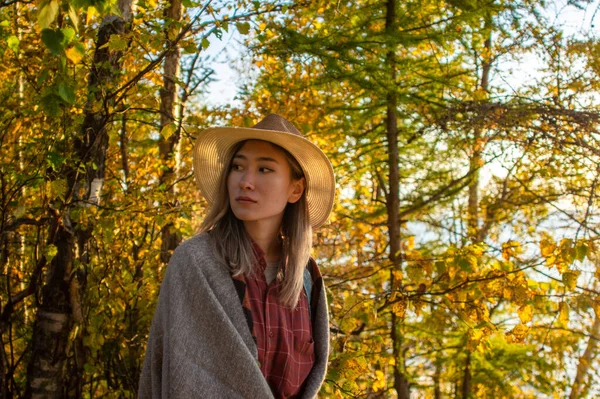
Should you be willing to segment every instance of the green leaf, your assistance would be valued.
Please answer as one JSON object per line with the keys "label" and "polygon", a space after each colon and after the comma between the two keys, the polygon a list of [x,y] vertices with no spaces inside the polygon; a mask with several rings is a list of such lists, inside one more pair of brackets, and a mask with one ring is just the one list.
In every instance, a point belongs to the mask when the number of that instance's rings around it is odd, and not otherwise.
{"label": "green leaf", "polygon": [[63,45],[64,35],[60,30],[56,31],[49,29],[43,29],[41,33],[41,37],[43,42],[53,55],[59,55],[63,51],[64,47]]}
{"label": "green leaf", "polygon": [[62,53],[59,57],[59,73],[65,75],[67,72],[66,65],[67,67],[67,57],[63,54]]}
{"label": "green leaf", "polygon": [[72,40],[75,36],[75,30],[71,28],[64,28],[60,30],[62,33],[64,37],[61,43],[65,48]]}
{"label": "green leaf", "polygon": [[177,125],[175,123],[171,123],[165,126],[164,126],[160,133],[166,141],[170,137],[175,133],[177,129]]}
{"label": "green leaf", "polygon": [[38,18],[38,22],[39,26],[43,29],[48,28],[52,22],[57,18],[59,5],[57,0],[51,0],[43,2],[39,10]]}
{"label": "green leaf", "polygon": [[51,185],[52,189],[52,195],[53,199],[58,198],[59,198],[64,201],[65,197],[66,194],[68,189],[66,180],[62,179],[52,181]]}
{"label": "green leaf", "polygon": [[72,105],[75,101],[75,95],[74,88],[70,86],[65,83],[61,83],[58,87],[58,93],[61,99],[65,101],[67,103]]}
{"label": "green leaf", "polygon": [[49,262],[57,255],[57,247],[51,244],[45,247],[44,254],[48,263]]}
{"label": "green leaf", "polygon": [[17,53],[19,48],[20,41],[17,37],[13,35],[8,38],[7,41],[8,48],[10,48],[13,52]]}
{"label": "green leaf", "polygon": [[575,250],[575,259],[581,262],[584,260],[588,253],[588,246],[586,242],[581,242],[576,245]]}
{"label": "green leaf", "polygon": [[60,100],[58,96],[52,93],[44,96],[41,101],[43,108],[49,116],[53,117],[57,117],[59,113],[60,107],[59,109],[59,104]]}
{"label": "green leaf", "polygon": [[434,264],[439,275],[441,275],[446,272],[446,265],[444,261],[436,261],[435,264]]}
{"label": "green leaf", "polygon": [[250,27],[250,23],[246,22],[237,22],[236,25],[237,28],[240,33],[240,34],[245,35],[249,33]]}
{"label": "green leaf", "polygon": [[567,271],[562,274],[562,280],[566,288],[572,291],[576,288],[577,280],[580,273],[580,271]]}
{"label": "green leaf", "polygon": [[184,47],[183,46],[183,50],[184,54],[195,54],[197,51],[198,53],[197,47],[194,45],[189,45]]}
{"label": "green leaf", "polygon": [[116,36],[112,36],[109,42],[109,46],[108,46],[111,51],[122,51],[126,49],[128,45],[127,41],[124,39],[120,37],[115,35]]}
{"label": "green leaf", "polygon": [[209,39],[205,38],[203,39],[201,44],[203,49],[207,49],[210,45]]}
{"label": "green leaf", "polygon": [[58,170],[64,163],[66,159],[65,157],[58,153],[53,151],[50,151],[47,156],[48,156],[47,161],[54,171],[58,171]]}
{"label": "green leaf", "polygon": [[464,257],[459,257],[457,260],[457,265],[463,270],[467,272],[471,272],[473,270],[471,262],[466,258]]}

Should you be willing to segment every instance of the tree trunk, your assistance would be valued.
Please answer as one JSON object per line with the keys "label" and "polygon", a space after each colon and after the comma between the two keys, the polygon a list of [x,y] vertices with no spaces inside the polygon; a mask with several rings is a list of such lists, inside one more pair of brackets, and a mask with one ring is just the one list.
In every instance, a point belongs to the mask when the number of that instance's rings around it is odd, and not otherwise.
{"label": "tree trunk", "polygon": [[[480,169],[484,162],[482,155],[485,148],[485,142],[480,129],[476,127],[474,131],[473,144],[471,156],[469,162],[470,168],[469,172],[472,177],[469,187],[467,220],[468,228],[468,236],[473,244],[480,242],[485,240],[484,234],[484,230],[480,228],[479,207],[479,183]],[[484,31],[487,35],[484,45],[485,51],[485,58],[482,64],[482,72],[479,89],[484,93],[489,92],[489,79],[491,70],[492,32],[492,21],[491,14],[487,14],[485,18]],[[471,364],[471,353],[468,349],[461,390],[461,397],[464,399],[471,397],[472,379],[470,366]]]}
{"label": "tree trunk", "polygon": [[[85,167],[86,173],[80,174],[75,165],[64,172],[73,200],[53,220],[52,226],[57,232],[51,243],[57,247],[57,254],[48,267],[46,280],[42,290],[41,303],[34,322],[32,342],[32,355],[28,364],[27,381],[25,398],[43,398],[82,397],[82,372],[85,359],[81,333],[74,342],[69,342],[69,335],[72,327],[77,324],[83,327],[83,306],[81,302],[81,290],[85,283],[85,274],[72,268],[77,248],[79,248],[77,255],[88,254],[85,249],[94,226],[90,223],[75,230],[70,219],[71,207],[99,206],[104,179],[106,154],[108,147],[108,137],[106,126],[112,116],[108,112],[109,104],[99,104],[102,100],[100,88],[106,89],[116,78],[120,69],[121,52],[110,52],[106,45],[112,35],[125,33],[126,22],[121,17],[107,16],[99,29],[93,65],[88,84],[91,96],[85,108],[81,134],[74,139],[73,146],[79,160]],[[132,1],[120,1],[121,14],[131,17]],[[80,194],[80,187],[84,187],[84,194]],[[80,259],[85,264],[86,258]]]}
{"label": "tree trunk", "polygon": [[441,361],[437,360],[436,359],[435,366],[435,370],[433,379],[434,385],[434,399],[442,399],[441,388],[441,372],[442,368]]}
{"label": "tree trunk", "polygon": [[[387,108],[386,129],[388,145],[389,189],[387,194],[386,203],[388,219],[389,247],[389,258],[392,265],[390,280],[392,290],[398,284],[395,280],[394,271],[402,271],[401,258],[399,207],[399,164],[398,141],[397,110],[397,95],[395,91],[396,79],[396,45],[392,44],[387,54],[387,63],[390,70],[390,90],[387,95]],[[395,362],[394,371],[394,386],[399,399],[408,399],[410,395],[409,382],[405,374],[405,367],[403,345],[403,337],[399,327],[399,317],[392,311],[391,320],[391,337]],[[396,0],[387,0],[386,31],[388,39],[392,41],[395,35],[396,27]]]}
{"label": "tree trunk", "polygon": [[461,399],[468,399],[471,395],[471,385],[472,377],[470,368],[471,362],[471,353],[472,352],[468,351],[465,363],[465,367],[464,372],[461,393]]}
{"label": "tree trunk", "polygon": [[593,325],[590,331],[590,336],[585,350],[583,354],[580,358],[577,367],[577,371],[569,397],[569,399],[576,399],[583,396],[582,393],[584,386],[584,381],[590,370],[597,350],[600,345],[600,314],[596,313]]}
{"label": "tree trunk", "polygon": [[57,249],[57,253],[50,263],[47,273],[47,278],[42,289],[42,302],[36,314],[33,328],[32,345],[32,356],[28,364],[27,383],[25,398],[61,398],[65,396],[66,377],[64,373],[67,356],[66,350],[68,343],[68,338],[72,323],[70,297],[69,277],[72,271],[73,261],[74,236],[67,214],[62,220],[54,219],[52,228],[57,228],[54,244]]}
{"label": "tree trunk", "polygon": [[[160,126],[161,132],[165,132],[165,127],[173,123],[181,117],[178,102],[177,83],[180,72],[180,52],[179,45],[171,42],[178,35],[180,30],[177,24],[181,21],[183,10],[182,0],[172,0],[165,12],[166,21],[170,24],[175,24],[175,28],[167,27],[166,32],[166,42],[170,49],[165,58],[163,78],[163,86],[160,92],[161,101],[160,108]],[[177,203],[175,198],[176,190],[173,182],[178,170],[179,155],[180,129],[180,123],[171,135],[166,138],[162,133],[159,142],[159,151],[162,161],[169,164],[160,178],[160,183],[168,188],[166,195],[173,198],[166,203],[165,209],[176,207]],[[161,262],[168,263],[172,252],[177,246],[181,240],[181,236],[175,231],[172,223],[168,223],[162,228]]]}
{"label": "tree trunk", "polygon": [[[469,185],[468,208],[468,235],[473,243],[482,242],[485,238],[483,236],[484,230],[480,229],[479,210],[479,187],[480,169],[483,165],[483,160],[482,155],[485,148],[485,141],[479,128],[475,128],[473,140],[473,144],[469,165],[469,173],[472,179]],[[484,30],[487,34],[484,44],[485,59],[483,61],[479,90],[486,94],[489,90],[489,81],[492,65],[491,61],[492,41],[492,21],[491,14],[487,14],[485,19]]]}
{"label": "tree trunk", "polygon": [[[0,399],[8,398],[9,388],[8,370],[10,366],[6,349],[7,347],[4,343],[4,335],[7,329],[12,328],[9,321],[0,320],[0,343],[1,347],[0,354]],[[0,220],[0,272],[5,275],[7,275],[7,269],[9,254],[8,243],[9,235],[4,233],[3,228],[7,217],[3,210],[0,214],[1,219]],[[0,298],[0,307],[4,312],[4,307],[7,305],[4,298]],[[8,281],[7,288],[10,284]]]}

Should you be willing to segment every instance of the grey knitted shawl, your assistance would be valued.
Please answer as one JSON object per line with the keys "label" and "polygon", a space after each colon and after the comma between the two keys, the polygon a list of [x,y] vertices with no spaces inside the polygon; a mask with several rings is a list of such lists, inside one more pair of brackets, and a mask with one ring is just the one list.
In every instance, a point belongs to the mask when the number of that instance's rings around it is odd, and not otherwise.
{"label": "grey knitted shawl", "polygon": [[[175,251],[168,266],[162,283],[157,307],[151,327],[139,388],[139,399],[248,398],[273,398],[272,393],[258,366],[257,349],[246,320],[227,266],[216,259],[209,234],[200,234],[181,244]],[[313,288],[318,291],[318,299],[313,317],[313,338],[315,342],[315,364],[305,382],[303,398],[312,398],[317,395],[326,374],[329,345],[329,332],[326,296],[321,280]]]}

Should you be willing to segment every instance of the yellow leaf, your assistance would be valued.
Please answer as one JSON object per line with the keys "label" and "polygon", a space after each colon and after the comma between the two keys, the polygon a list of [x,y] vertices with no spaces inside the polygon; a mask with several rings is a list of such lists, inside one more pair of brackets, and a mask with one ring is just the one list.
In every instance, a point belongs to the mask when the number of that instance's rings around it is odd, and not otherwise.
{"label": "yellow leaf", "polygon": [[530,321],[531,321],[533,314],[533,310],[532,306],[528,305],[527,305],[520,307],[517,311],[519,317],[522,323],[526,323]]}
{"label": "yellow leaf", "polygon": [[540,248],[542,256],[547,257],[551,255],[554,252],[555,248],[555,243],[548,239],[542,239],[540,243]]}
{"label": "yellow leaf", "polygon": [[569,305],[565,302],[561,302],[559,305],[559,313],[558,320],[563,323],[568,323],[569,319]]}
{"label": "yellow leaf", "polygon": [[515,241],[506,241],[508,242],[502,244],[502,254],[503,258],[507,261],[512,257],[514,257],[522,253],[522,251],[520,243]]}
{"label": "yellow leaf", "polygon": [[408,236],[403,243],[403,245],[404,249],[409,251],[414,249],[414,236]]}
{"label": "yellow leaf", "polygon": [[451,280],[454,279],[455,275],[456,275],[457,269],[453,264],[450,264],[448,268],[447,267],[448,275]]}
{"label": "yellow leaf", "polygon": [[597,301],[594,301],[592,306],[594,310],[595,314],[597,318],[600,318],[600,300],[595,300]]}
{"label": "yellow leaf", "polygon": [[509,342],[518,343],[522,343],[524,340],[529,330],[529,329],[526,325],[520,324],[514,327],[511,331],[506,334],[507,337]]}
{"label": "yellow leaf", "polygon": [[98,11],[97,10],[94,6],[90,6],[89,8],[88,6],[86,17],[86,24],[90,24],[95,16],[99,15]]}
{"label": "yellow leaf", "polygon": [[406,308],[406,302],[403,298],[393,304],[392,307],[392,312],[397,316],[403,318],[405,314]]}
{"label": "yellow leaf", "polygon": [[78,64],[81,60],[83,57],[80,51],[73,47],[71,47],[65,51],[65,53],[68,59],[74,64]]}

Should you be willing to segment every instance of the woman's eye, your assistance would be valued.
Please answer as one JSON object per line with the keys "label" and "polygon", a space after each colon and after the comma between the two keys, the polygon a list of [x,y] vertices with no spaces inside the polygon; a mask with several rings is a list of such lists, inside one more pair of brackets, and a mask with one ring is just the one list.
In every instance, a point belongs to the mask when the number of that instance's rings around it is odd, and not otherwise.
{"label": "woman's eye", "polygon": [[237,164],[233,164],[231,168],[232,170],[237,171],[238,171],[242,169],[242,166]]}
{"label": "woman's eye", "polygon": [[273,170],[269,168],[264,167],[260,167],[259,170],[260,172],[265,173],[272,172]]}

